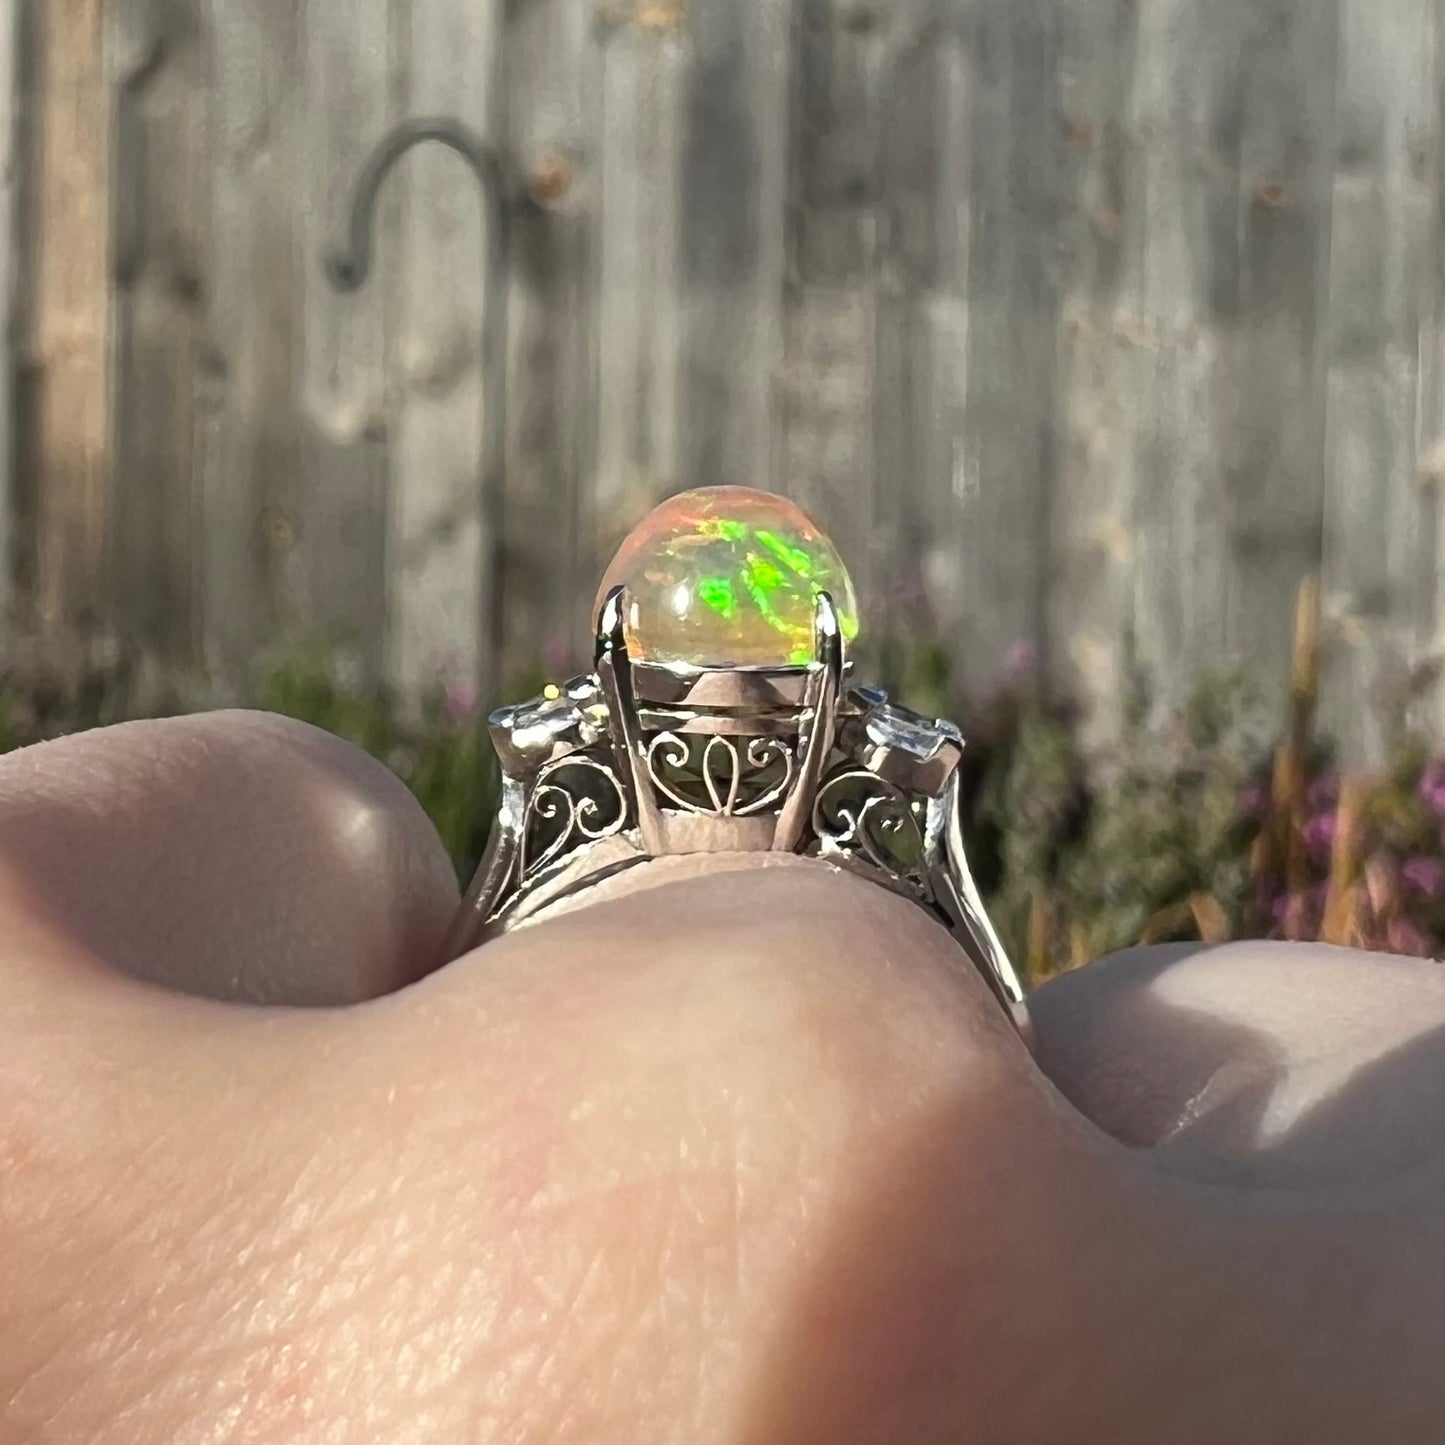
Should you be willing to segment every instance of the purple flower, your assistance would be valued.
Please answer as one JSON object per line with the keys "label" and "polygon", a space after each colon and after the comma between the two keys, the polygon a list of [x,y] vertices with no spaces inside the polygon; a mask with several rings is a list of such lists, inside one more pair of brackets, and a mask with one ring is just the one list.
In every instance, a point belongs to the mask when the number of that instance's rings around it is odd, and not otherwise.
{"label": "purple flower", "polygon": [[1437,816],[1445,817],[1445,762],[1437,760],[1431,762],[1422,773],[1419,783],[1419,796]]}
{"label": "purple flower", "polygon": [[1302,930],[1321,915],[1327,891],[1327,885],[1318,885],[1299,892],[1285,892],[1277,896],[1271,901],[1269,910],[1275,922],[1288,925],[1292,930]]}
{"label": "purple flower", "polygon": [[1241,790],[1238,807],[1245,816],[1255,819],[1263,819],[1268,813],[1272,796],[1268,782],[1263,779],[1256,779]]}
{"label": "purple flower", "polygon": [[1303,837],[1307,850],[1317,858],[1328,858],[1333,847],[1338,829],[1338,814],[1332,811],[1315,814],[1304,823]]}
{"label": "purple flower", "polygon": [[1315,812],[1333,810],[1337,807],[1339,796],[1339,778],[1327,776],[1316,779],[1309,784],[1306,794],[1306,804],[1310,811]]}
{"label": "purple flower", "polygon": [[1430,957],[1432,950],[1430,941],[1418,927],[1407,919],[1395,918],[1389,922],[1386,932],[1386,939],[1390,949],[1398,953],[1421,957]]}
{"label": "purple flower", "polygon": [[1037,650],[1034,644],[1027,640],[1018,640],[1010,646],[1006,655],[1005,672],[1010,680],[1016,682],[1021,681],[1031,676],[1037,666]]}
{"label": "purple flower", "polygon": [[457,680],[448,684],[445,693],[444,705],[447,716],[454,723],[463,723],[468,721],[475,715],[479,702],[478,692],[474,682],[467,680]]}
{"label": "purple flower", "polygon": [[1300,940],[1317,936],[1320,924],[1320,911],[1311,889],[1300,893],[1290,893],[1275,901],[1272,910],[1281,936],[1289,940]]}
{"label": "purple flower", "polygon": [[1419,892],[1431,897],[1439,897],[1445,890],[1445,865],[1438,860],[1425,856],[1415,856],[1406,860],[1401,869],[1402,876],[1407,884]]}

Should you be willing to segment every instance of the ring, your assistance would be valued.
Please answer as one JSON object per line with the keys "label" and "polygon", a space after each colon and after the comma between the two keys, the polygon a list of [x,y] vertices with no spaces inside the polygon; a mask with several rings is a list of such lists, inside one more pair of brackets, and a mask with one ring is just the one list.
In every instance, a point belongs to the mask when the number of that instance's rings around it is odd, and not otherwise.
{"label": "ring", "polygon": [[952,722],[921,716],[891,701],[881,689],[854,683],[847,648],[860,632],[852,582],[833,544],[794,502],[741,486],[685,491],[660,504],[624,541],[598,589],[594,671],[490,714],[490,734],[501,764],[501,801],[486,850],[449,933],[445,954],[452,959],[553,904],[648,860],[681,853],[773,851],[810,856],[886,887],[919,905],[952,933],[1016,1027],[1029,1037],[1023,989],[983,905],[967,861],[962,834],[958,767],[965,741]]}

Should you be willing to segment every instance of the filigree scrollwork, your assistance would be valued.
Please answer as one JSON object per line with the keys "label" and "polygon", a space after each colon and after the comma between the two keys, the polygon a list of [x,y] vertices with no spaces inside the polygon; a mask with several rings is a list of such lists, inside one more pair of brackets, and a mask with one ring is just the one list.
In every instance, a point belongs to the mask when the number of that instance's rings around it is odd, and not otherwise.
{"label": "filigree scrollwork", "polygon": [[900,788],[866,769],[854,767],[831,775],[819,788],[813,807],[813,829],[825,849],[859,857],[881,871],[903,878],[921,892],[927,892],[924,832],[914,804]]}
{"label": "filigree scrollwork", "polygon": [[720,733],[703,737],[664,731],[651,738],[646,755],[648,772],[655,788],[673,807],[692,814],[708,814],[723,817],[747,817],[775,807],[785,797],[796,775],[794,749],[781,738],[760,736],[750,738],[741,749],[738,740]]}
{"label": "filigree scrollwork", "polygon": [[620,833],[627,820],[626,794],[611,761],[577,751],[554,761],[539,771],[527,801],[521,832],[520,872],[523,881],[535,875],[572,848]]}

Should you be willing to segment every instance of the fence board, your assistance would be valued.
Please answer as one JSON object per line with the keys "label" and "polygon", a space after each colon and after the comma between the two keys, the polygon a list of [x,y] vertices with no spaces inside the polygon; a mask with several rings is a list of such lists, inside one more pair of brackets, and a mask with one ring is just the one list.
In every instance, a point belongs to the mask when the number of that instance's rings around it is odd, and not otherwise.
{"label": "fence board", "polygon": [[1436,494],[1418,479],[1419,371],[1429,292],[1424,282],[1435,222],[1436,76],[1433,38],[1434,0],[1407,0],[1386,14],[1353,0],[1343,0],[1332,250],[1323,587],[1332,626],[1327,718],[1351,754],[1378,758],[1385,750],[1389,702],[1401,695],[1410,668],[1433,639]]}
{"label": "fence board", "polygon": [[197,380],[204,349],[205,268],[210,241],[208,207],[197,203],[208,191],[204,42],[199,14],[187,7],[155,4],[155,0],[127,0],[114,8],[108,59],[108,86],[115,118],[116,235],[114,245],[115,406],[114,429],[117,476],[126,480],[112,519],[115,624],[125,637],[142,640],[146,652],[166,663],[185,667],[197,661],[201,598],[195,563],[199,540],[194,498]]}
{"label": "fence board", "polygon": [[509,24],[506,43],[510,69],[528,82],[509,86],[507,134],[526,191],[513,208],[510,306],[506,582],[508,654],[504,661],[503,682],[522,684],[524,673],[539,666],[568,676],[590,660],[586,617],[602,566],[589,482],[595,471],[595,304],[600,245],[600,84],[598,40],[589,11],[566,0],[540,0],[519,9]]}
{"label": "fence board", "polygon": [[[1421,289],[1420,367],[1417,400],[1417,481],[1435,499],[1429,511],[1425,545],[1427,631],[1421,641],[1426,660],[1445,661],[1445,591],[1441,580],[1445,573],[1445,528],[1441,516],[1441,488],[1445,481],[1445,248],[1440,239],[1445,233],[1445,0],[1436,0],[1431,14],[1432,34],[1421,42],[1434,64],[1431,143],[1423,159],[1423,171],[1431,192],[1429,243],[1414,281]],[[1437,685],[1423,693],[1416,720],[1438,737],[1445,729],[1445,689]]]}
{"label": "fence board", "polygon": [[[827,522],[854,566],[874,640],[923,629],[944,639],[974,696],[990,690],[1019,642],[1091,706],[1094,739],[1115,733],[1130,641],[1171,704],[1203,669],[1244,661],[1276,688],[1285,676],[1295,586],[1318,567],[1339,641],[1325,709],[1353,757],[1379,755],[1389,693],[1409,666],[1445,644],[1439,487],[1445,475],[1444,0],[1220,0],[1206,11],[1189,0],[899,0],[704,0],[360,1],[350,8],[289,0],[79,0],[5,9],[0,78],[14,74],[17,15],[34,28],[22,186],[10,164],[20,80],[0,84],[0,325],[20,264],[23,334],[0,366],[0,479],[17,455],[0,524],[28,621],[58,635],[88,618],[170,664],[205,659],[238,684],[268,637],[349,623],[364,671],[413,688],[448,676],[489,692],[540,659],[555,673],[586,659],[581,620],[606,553],[657,495],[697,481],[761,482],[795,494]],[[508,179],[509,255],[487,245],[476,186],[458,158],[435,148],[407,160],[382,194],[372,283],[338,297],[321,274],[363,159],[392,122],[434,113],[456,116],[499,145]],[[1421,713],[1441,725],[1445,689],[1435,687]],[[481,365],[484,345],[506,350],[505,370]]]}
{"label": "fence board", "polygon": [[11,4],[0,18],[0,640],[10,631],[14,603],[13,538],[15,437],[14,432],[14,356],[19,324],[17,281],[18,204],[20,167],[18,152],[19,132],[21,6]]}
{"label": "fence board", "polygon": [[1044,580],[1046,576],[1050,487],[1057,474],[1054,428],[1060,296],[1054,264],[1062,199],[1056,145],[1059,124],[1053,71],[1059,42],[1057,14],[1046,7],[984,5],[961,11],[968,64],[968,268],[962,287],[968,311],[961,431],[952,464],[956,504],[946,535],[953,562],[953,585],[935,603],[944,637],[953,639],[967,686],[982,693],[994,685],[1012,648],[1020,643],[1044,644]]}
{"label": "fence board", "polygon": [[314,0],[306,8],[303,53],[306,96],[298,153],[302,171],[296,218],[303,348],[297,385],[304,486],[297,498],[296,553],[297,607],[311,629],[345,628],[363,677],[374,681],[382,674],[387,615],[386,538],[391,473],[387,419],[387,321],[394,304],[398,199],[394,186],[385,190],[378,203],[373,274],[361,289],[339,296],[322,269],[322,258],[343,239],[356,183],[367,156],[394,120],[391,0],[354,0],[341,7]]}
{"label": "fence board", "polygon": [[[1117,511],[1089,524],[1112,584],[1130,593],[1120,640],[1130,635],[1163,705],[1177,705],[1199,673],[1252,658],[1266,683],[1282,678],[1292,611],[1276,597],[1265,603],[1259,577],[1275,555],[1286,579],[1275,590],[1289,596],[1298,581],[1299,542],[1318,523],[1320,444],[1317,370],[1310,370],[1315,323],[1309,288],[1320,265],[1329,207],[1320,203],[1319,154],[1299,155],[1296,131],[1279,156],[1267,156],[1265,140],[1280,117],[1265,101],[1276,63],[1287,92],[1304,80],[1277,51],[1283,42],[1247,0],[1208,15],[1183,0],[1161,0],[1136,12],[1131,83],[1123,106],[1114,302],[1091,343],[1110,370],[1073,399],[1072,461],[1096,475],[1118,468]],[[1098,705],[1113,692],[1115,717],[1100,720],[1104,732],[1117,723],[1117,657],[1110,662],[1098,629],[1086,644],[1075,640],[1077,675]],[[1262,399],[1296,412],[1291,437],[1277,453]],[[1088,608],[1087,574],[1069,590],[1078,605]],[[1283,512],[1270,522],[1271,493],[1288,490]],[[1276,159],[1289,181],[1260,178]],[[1060,636],[1069,634],[1068,610],[1053,612]],[[1106,669],[1089,690],[1086,659]],[[1088,352],[1077,350],[1075,373],[1088,375]],[[1306,124],[1320,123],[1317,100]]]}
{"label": "fence board", "polygon": [[876,524],[898,479],[878,472],[875,427],[879,246],[881,203],[879,147],[886,39],[883,16],[869,6],[855,7],[833,0],[801,0],[796,12],[788,119],[787,282],[783,328],[783,385],[779,399],[776,474],[779,484],[827,527],[847,560],[866,616],[885,591],[891,568]]}
{"label": "fence board", "polygon": [[687,7],[687,36],[692,60],[684,109],[678,218],[682,317],[679,342],[679,481],[691,485],[726,483],[767,486],[770,477],[774,403],[781,361],[786,194],[789,6],[736,4],[734,0],[705,0]]}
{"label": "fence board", "polygon": [[[485,244],[484,199],[459,157],[436,146],[424,146],[407,159],[395,179],[404,201],[399,233],[398,322],[391,367],[397,386],[394,410],[395,473],[389,547],[392,583],[388,667],[391,678],[407,689],[445,678],[489,692],[494,690],[500,629],[487,586],[494,575],[500,520],[480,481],[479,459],[497,418],[484,416],[481,356],[486,311],[504,299],[485,283],[497,261]],[[406,19],[404,46],[398,53],[408,114],[454,116],[483,137],[494,137],[501,108],[498,79],[502,71],[498,0],[460,7],[449,0],[417,0]]]}
{"label": "fence board", "polygon": [[1123,0],[1064,7],[1058,54],[1058,268],[1061,294],[1054,473],[1050,480],[1048,572],[1045,583],[1050,662],[1055,680],[1085,702],[1088,745],[1119,729],[1131,655],[1130,632],[1149,623],[1135,614],[1137,474],[1132,453],[1133,439],[1150,424],[1148,384],[1154,338],[1141,320],[1137,290],[1143,241],[1169,217],[1146,214],[1129,107],[1137,81],[1139,7]]}
{"label": "fence board", "polygon": [[299,267],[304,264],[297,242],[299,116],[306,101],[303,16],[292,0],[260,0],[249,6],[214,4],[208,22],[211,131],[211,278],[205,412],[198,483],[204,519],[206,603],[204,629],[207,658],[228,677],[243,677],[257,649],[276,629],[302,626],[295,572],[295,545],[303,492],[304,449],[295,399],[301,350]]}
{"label": "fence board", "polygon": [[104,7],[99,0],[77,0],[69,5],[28,7],[34,35],[33,104],[46,123],[29,127],[32,212],[27,218],[29,267],[24,392],[28,407],[21,470],[44,471],[44,485],[36,488],[32,533],[35,619],[41,633],[62,634],[78,624],[94,629],[107,619],[107,522],[111,466],[111,419],[109,397],[110,124],[104,70]]}
{"label": "fence board", "polygon": [[677,365],[680,335],[679,214],[684,106],[690,57],[685,30],[685,8],[674,0],[637,0],[603,21],[601,158],[601,262],[597,277],[597,470],[593,485],[600,544],[604,551],[615,545],[651,502],[685,482],[680,469]]}
{"label": "fence board", "polygon": [[[967,395],[970,114],[969,49],[955,18],[927,5],[904,15],[891,39],[881,115],[880,183],[886,227],[880,260],[874,419],[877,472],[889,499],[875,510],[883,574],[868,607],[875,643],[908,645],[911,638],[938,636],[938,616],[957,616],[959,582],[969,559],[957,551],[957,514],[963,500],[956,489]],[[902,656],[883,659],[891,675],[905,666]]]}
{"label": "fence board", "polygon": [[1258,0],[1238,16],[1239,52],[1227,87],[1239,124],[1239,181],[1234,222],[1238,275],[1227,345],[1230,395],[1214,421],[1221,458],[1221,504],[1226,508],[1231,550],[1226,626],[1230,659],[1246,659],[1270,679],[1284,679],[1292,642],[1295,598],[1301,578],[1319,568],[1323,515],[1330,243],[1334,168],[1334,124],[1339,22],[1337,0],[1301,7],[1288,0]]}

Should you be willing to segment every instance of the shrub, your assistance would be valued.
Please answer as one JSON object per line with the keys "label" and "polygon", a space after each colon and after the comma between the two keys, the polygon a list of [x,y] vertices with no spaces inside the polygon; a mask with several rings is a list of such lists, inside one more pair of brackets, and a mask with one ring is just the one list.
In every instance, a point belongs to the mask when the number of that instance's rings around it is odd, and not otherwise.
{"label": "shrub", "polygon": [[[1390,766],[1373,775],[1341,771],[1316,726],[1319,656],[1312,583],[1301,592],[1289,710],[1282,729],[1265,715],[1257,692],[1242,674],[1204,677],[1181,709],[1161,716],[1142,669],[1131,667],[1123,733],[1103,756],[1083,756],[1075,710],[1040,686],[1026,648],[1011,659],[1011,684],[983,708],[965,712],[942,647],[932,644],[883,648],[883,664],[901,696],[924,709],[971,720],[964,778],[970,856],[1003,938],[1032,981],[1135,942],[1256,937],[1321,940],[1424,956],[1445,952],[1445,758],[1400,725]],[[480,856],[496,800],[496,769],[477,699],[439,682],[411,704],[360,677],[346,646],[333,642],[286,646],[260,660],[249,695],[256,705],[315,724],[361,746],[396,771],[425,806],[464,877]],[[0,751],[127,717],[173,713],[214,703],[215,692],[200,684],[162,686],[119,656],[91,652],[60,667],[16,660],[0,673]],[[526,677],[507,690],[517,697],[537,692],[542,679]]]}

